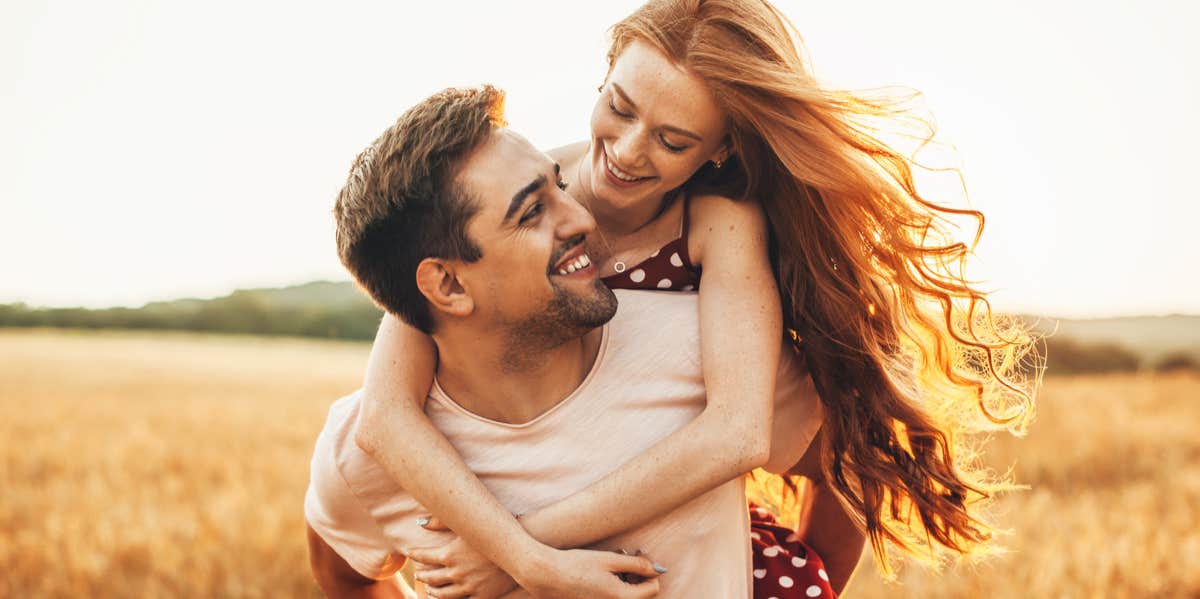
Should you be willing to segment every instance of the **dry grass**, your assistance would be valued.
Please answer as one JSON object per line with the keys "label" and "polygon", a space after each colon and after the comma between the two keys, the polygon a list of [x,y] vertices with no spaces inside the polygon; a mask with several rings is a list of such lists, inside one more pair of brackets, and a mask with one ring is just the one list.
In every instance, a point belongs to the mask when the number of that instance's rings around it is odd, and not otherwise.
{"label": "dry grass", "polygon": [[903,570],[897,583],[882,583],[867,559],[847,595],[856,598],[893,597],[1200,597],[1200,422],[1200,377],[1183,374],[1166,376],[1096,376],[1047,380],[1034,425],[1026,438],[996,437],[988,447],[988,461],[999,471],[1013,465],[1016,483],[1030,486],[996,501],[994,522],[1013,533],[998,540],[1008,553],[976,564],[953,564],[939,574],[912,564]]}
{"label": "dry grass", "polygon": [[[311,447],[330,401],[358,385],[367,353],[366,345],[190,335],[0,331],[0,597],[317,597],[307,570],[301,504]],[[1015,463],[1017,480],[1033,488],[1000,499],[998,522],[1015,533],[1003,541],[1012,552],[979,565],[953,565],[938,576],[916,566],[903,569],[898,584],[879,583],[869,566],[861,570],[847,597],[1097,597],[1200,596],[1200,437],[1200,378],[1175,376],[1050,379],[1042,399],[1038,420],[1027,440],[996,438],[991,455],[995,465]]]}

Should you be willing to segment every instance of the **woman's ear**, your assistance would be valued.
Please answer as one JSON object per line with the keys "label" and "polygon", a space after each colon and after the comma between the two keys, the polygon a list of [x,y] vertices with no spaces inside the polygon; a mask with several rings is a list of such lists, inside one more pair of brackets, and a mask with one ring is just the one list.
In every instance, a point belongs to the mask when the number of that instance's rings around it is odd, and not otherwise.
{"label": "woman's ear", "polygon": [[710,160],[717,168],[721,168],[723,165],[729,158],[732,154],[732,149],[728,142],[722,143],[710,158]]}
{"label": "woman's ear", "polygon": [[434,310],[449,315],[463,317],[470,315],[474,308],[473,300],[461,283],[456,270],[459,265],[454,262],[435,258],[426,258],[417,266],[416,279],[418,288]]}

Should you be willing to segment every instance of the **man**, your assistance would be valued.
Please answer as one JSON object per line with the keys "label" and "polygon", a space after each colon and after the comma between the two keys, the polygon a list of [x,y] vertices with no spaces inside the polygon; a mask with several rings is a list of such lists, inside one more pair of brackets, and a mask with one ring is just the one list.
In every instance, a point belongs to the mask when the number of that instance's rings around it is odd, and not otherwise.
{"label": "man", "polygon": [[[359,158],[337,208],[339,251],[361,285],[384,307],[432,336],[440,356],[435,384],[425,408],[427,416],[457,448],[469,466],[512,513],[525,513],[580,491],[696,417],[704,408],[696,295],[626,291],[617,296],[601,283],[583,244],[595,225],[590,215],[561,188],[557,164],[499,122],[500,92],[487,88],[443,91],[410,110]],[[446,541],[448,535],[423,529],[416,521],[427,512],[353,443],[359,400],[354,394],[335,403],[315,449],[306,507],[315,572],[322,589],[331,596],[407,596],[393,575],[412,549]],[[576,583],[597,585],[576,592],[581,596],[750,597],[750,561],[743,480],[730,481],[649,523],[591,547],[607,553],[588,555],[610,573],[631,573],[649,580],[629,585],[612,575]],[[773,447],[768,470],[785,471],[803,456],[820,422],[811,383],[784,360],[777,382],[776,431],[788,431]],[[669,343],[672,353],[640,341],[648,331]],[[669,575],[645,558],[620,555],[640,549],[671,569]]]}

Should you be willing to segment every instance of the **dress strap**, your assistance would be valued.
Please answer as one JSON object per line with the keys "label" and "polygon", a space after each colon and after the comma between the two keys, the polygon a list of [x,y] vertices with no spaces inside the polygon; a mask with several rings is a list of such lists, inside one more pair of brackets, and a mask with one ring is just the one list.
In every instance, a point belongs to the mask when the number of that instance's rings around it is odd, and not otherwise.
{"label": "dress strap", "polygon": [[690,195],[686,189],[680,190],[683,196],[682,201],[683,206],[682,208],[683,212],[681,221],[682,229],[679,238],[681,247],[680,250],[682,259],[687,268],[694,271],[699,272],[699,268],[696,267],[690,256],[688,239],[690,227]]}

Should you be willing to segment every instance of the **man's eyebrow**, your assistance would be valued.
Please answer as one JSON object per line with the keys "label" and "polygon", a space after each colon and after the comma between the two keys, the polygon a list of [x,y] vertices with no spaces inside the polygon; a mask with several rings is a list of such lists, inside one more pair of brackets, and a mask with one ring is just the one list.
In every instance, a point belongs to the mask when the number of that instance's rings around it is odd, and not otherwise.
{"label": "man's eyebrow", "polygon": [[[698,142],[703,142],[703,139],[698,135],[692,132],[682,128],[669,125],[664,125],[660,127],[667,131],[683,136],[691,138]],[[613,82],[611,84],[614,91],[632,108],[636,110],[637,106],[617,83]]]}
{"label": "man's eyebrow", "polygon": [[507,223],[512,217],[521,207],[529,196],[548,183],[548,179],[545,173],[537,176],[534,180],[515,193],[511,199],[510,204],[504,217],[501,223]]}

